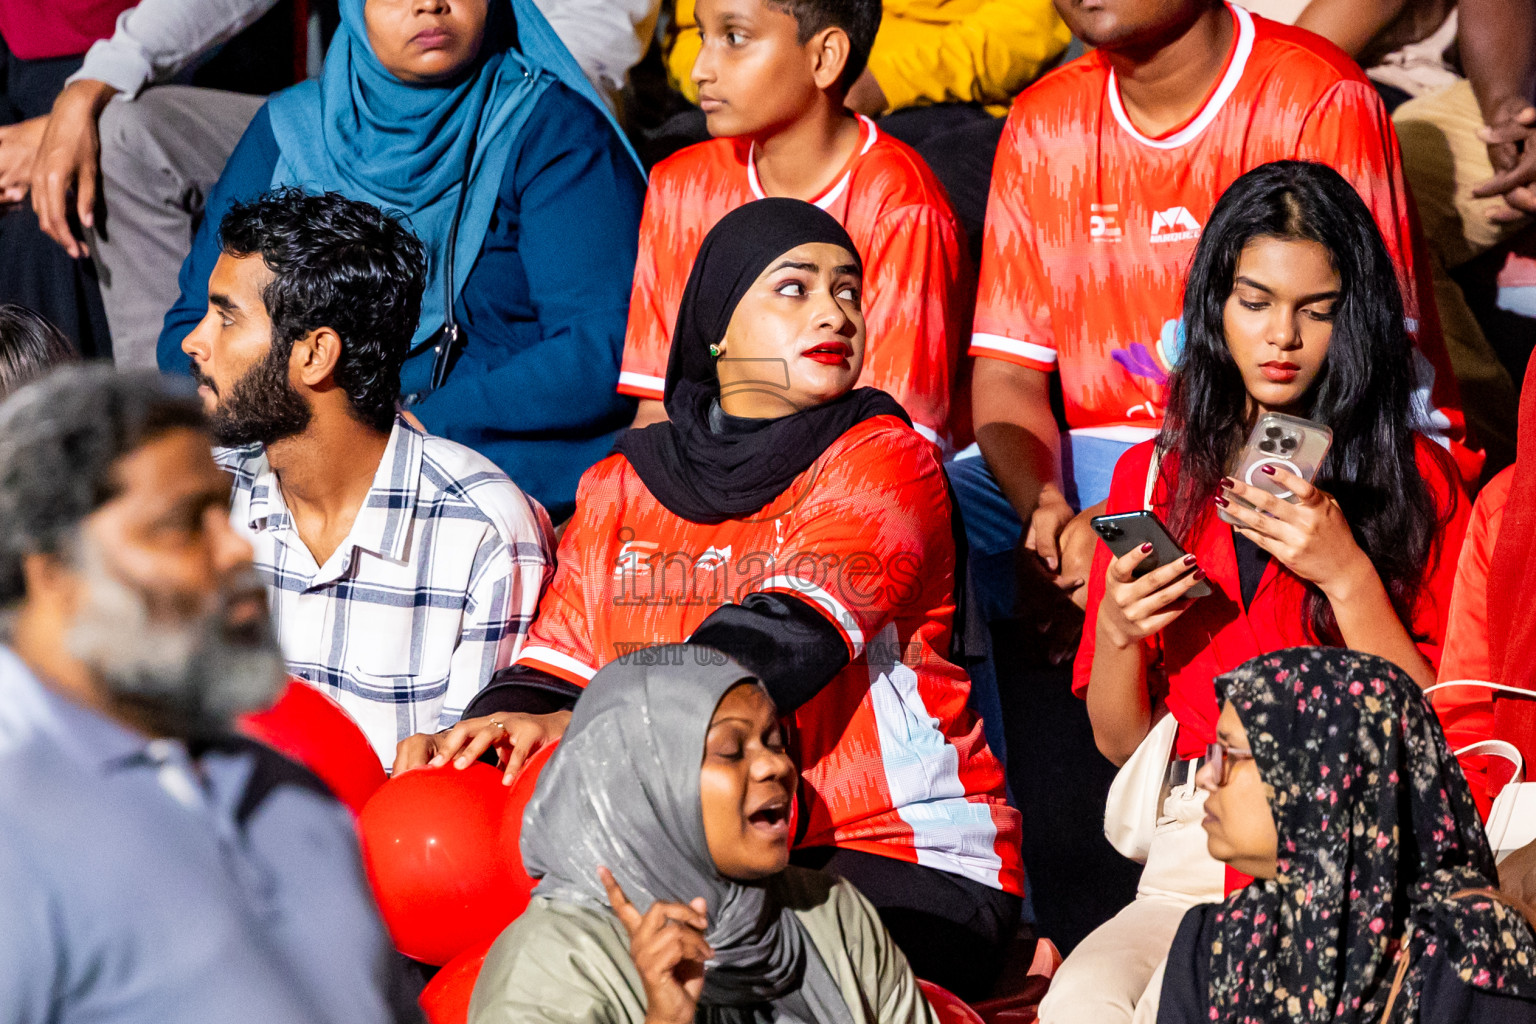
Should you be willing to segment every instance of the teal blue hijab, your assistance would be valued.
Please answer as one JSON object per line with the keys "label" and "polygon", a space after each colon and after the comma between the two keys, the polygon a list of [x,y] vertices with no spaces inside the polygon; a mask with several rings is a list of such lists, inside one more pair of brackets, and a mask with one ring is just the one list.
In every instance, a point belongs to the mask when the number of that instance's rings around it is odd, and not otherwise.
{"label": "teal blue hijab", "polygon": [[321,76],[274,95],[267,107],[280,154],[271,185],[297,185],[310,192],[335,191],[401,214],[428,250],[428,277],[412,354],[442,326],[445,252],[461,188],[467,188],[454,254],[453,296],[458,296],[481,250],[513,145],[538,100],[553,81],[562,82],[601,109],[633,157],[628,141],[564,44],[530,0],[489,0],[484,42],[476,62],[456,79],[438,86],[403,83],[382,66],[368,43],[363,0],[340,0],[341,24],[328,51]]}

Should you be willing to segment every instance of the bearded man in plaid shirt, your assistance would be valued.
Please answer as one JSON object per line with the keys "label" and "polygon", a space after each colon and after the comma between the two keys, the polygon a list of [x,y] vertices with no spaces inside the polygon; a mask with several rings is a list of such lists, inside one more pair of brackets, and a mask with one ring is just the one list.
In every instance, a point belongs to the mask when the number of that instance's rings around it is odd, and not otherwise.
{"label": "bearded man in plaid shirt", "polygon": [[221,255],[210,276],[208,313],[183,343],[212,421],[219,463],[233,475],[231,510],[236,528],[249,532],[268,591],[273,620],[290,672],[336,698],[358,723],[387,767],[401,738],[453,723],[495,670],[515,659],[552,571],[555,545],[547,513],[488,459],[455,442],[429,435],[396,410],[400,371],[418,322],[425,272],[423,246],[400,222],[372,206],[331,193],[317,196],[282,188],[231,210],[221,224]]}

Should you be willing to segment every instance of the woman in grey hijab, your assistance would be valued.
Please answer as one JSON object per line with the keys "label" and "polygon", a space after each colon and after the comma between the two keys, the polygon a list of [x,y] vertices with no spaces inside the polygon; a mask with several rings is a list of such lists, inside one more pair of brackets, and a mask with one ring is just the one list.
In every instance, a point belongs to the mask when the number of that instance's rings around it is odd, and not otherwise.
{"label": "woman in grey hijab", "polygon": [[521,849],[526,869],[540,881],[528,910],[499,938],[486,959],[470,1009],[470,1024],[537,1022],[624,1024],[936,1024],[902,953],[894,946],[871,906],[846,882],[789,866],[790,809],[797,778],[771,701],[757,679],[715,650],[677,644],[639,652],[610,663],[589,683],[524,815]]}

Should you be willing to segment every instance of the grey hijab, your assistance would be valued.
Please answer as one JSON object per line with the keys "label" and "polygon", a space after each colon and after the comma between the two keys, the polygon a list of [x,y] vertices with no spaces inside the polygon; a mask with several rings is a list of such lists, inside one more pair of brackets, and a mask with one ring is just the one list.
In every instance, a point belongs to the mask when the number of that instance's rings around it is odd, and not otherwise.
{"label": "grey hijab", "polygon": [[716,955],[707,967],[699,1019],[715,1022],[775,1022],[807,1024],[851,1024],[851,1015],[840,990],[791,909],[779,905],[764,886],[734,882],[717,873],[705,838],[699,781],[707,728],[720,701],[734,685],[757,680],[741,666],[708,648],[672,644],[637,652],[610,663],[591,680],[577,703],[561,743],[544,770],[524,816],[521,844],[523,863],[530,876],[541,879],[534,894],[606,909],[609,901],[595,871],[605,865],[641,914],[657,900],[682,903],[701,896],[707,901],[710,925],[706,937]]}

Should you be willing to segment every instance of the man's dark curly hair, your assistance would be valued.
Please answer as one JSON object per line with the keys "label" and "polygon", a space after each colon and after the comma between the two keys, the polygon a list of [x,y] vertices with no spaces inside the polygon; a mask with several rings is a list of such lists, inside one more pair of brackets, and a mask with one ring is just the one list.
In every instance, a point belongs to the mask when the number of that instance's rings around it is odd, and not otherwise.
{"label": "man's dark curly hair", "polygon": [[223,253],[240,258],[258,254],[275,276],[262,295],[272,326],[272,341],[279,354],[286,354],[294,342],[317,329],[328,326],[340,336],[343,348],[333,375],[337,386],[347,395],[357,419],[383,432],[393,425],[401,369],[417,327],[426,272],[424,246],[397,218],[373,206],[331,191],[317,196],[289,186],[270,190],[250,203],[235,204],[220,223],[220,243]]}
{"label": "man's dark curly hair", "polygon": [[841,28],[850,40],[850,52],[839,83],[845,91],[851,88],[865,68],[882,18],[882,0],[767,0],[770,6],[789,14],[796,19],[798,27],[797,39],[802,45],[818,32],[829,27]]}

